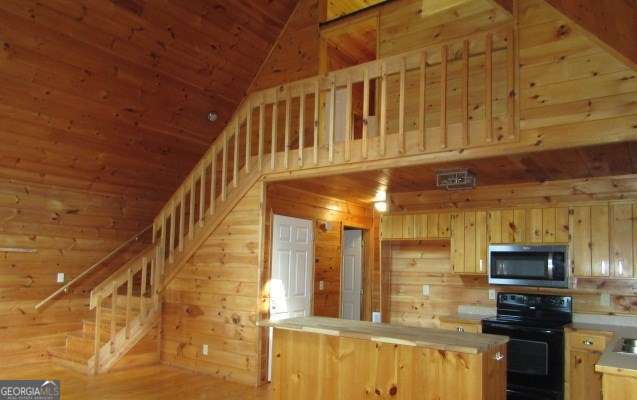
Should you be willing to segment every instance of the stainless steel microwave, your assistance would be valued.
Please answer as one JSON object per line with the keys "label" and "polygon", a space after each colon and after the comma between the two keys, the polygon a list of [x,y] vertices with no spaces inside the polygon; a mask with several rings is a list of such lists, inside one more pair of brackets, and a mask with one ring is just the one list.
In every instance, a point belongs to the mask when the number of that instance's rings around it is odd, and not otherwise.
{"label": "stainless steel microwave", "polygon": [[524,244],[494,244],[489,246],[488,255],[489,276],[488,280],[490,284],[503,285],[528,286],[560,288],[569,288],[569,272],[568,245]]}

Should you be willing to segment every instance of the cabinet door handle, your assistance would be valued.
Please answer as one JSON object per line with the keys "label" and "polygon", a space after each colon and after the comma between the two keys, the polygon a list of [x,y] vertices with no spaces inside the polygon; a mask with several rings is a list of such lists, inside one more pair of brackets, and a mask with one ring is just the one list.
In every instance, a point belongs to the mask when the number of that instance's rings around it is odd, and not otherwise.
{"label": "cabinet door handle", "polygon": [[588,339],[584,340],[583,339],[582,343],[587,346],[591,346],[594,345],[594,342]]}
{"label": "cabinet door handle", "polygon": [[463,327],[457,327],[457,331],[459,332],[463,332],[465,331]]}
{"label": "cabinet door handle", "polygon": [[501,352],[498,352],[494,355],[494,359],[497,361],[503,360],[504,356]]}

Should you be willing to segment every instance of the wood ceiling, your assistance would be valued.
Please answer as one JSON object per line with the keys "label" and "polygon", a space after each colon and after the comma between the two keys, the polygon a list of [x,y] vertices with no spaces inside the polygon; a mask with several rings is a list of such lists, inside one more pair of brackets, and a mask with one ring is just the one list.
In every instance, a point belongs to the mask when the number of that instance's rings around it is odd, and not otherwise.
{"label": "wood ceiling", "polygon": [[[178,1],[114,0],[110,1],[24,0],[2,0],[0,4],[0,136],[0,178],[111,193],[142,194],[163,198],[174,189],[224,126],[257,73],[296,4],[296,0],[198,0]],[[219,114],[218,122],[210,123],[206,118],[210,110]]]}
{"label": "wood ceiling", "polygon": [[326,14],[325,21],[329,21],[352,13],[383,2],[387,0],[326,0]]}
{"label": "wood ceiling", "polygon": [[468,168],[477,174],[478,186],[535,182],[628,174],[637,173],[637,142],[630,142],[598,146],[568,149],[511,156],[504,156],[468,161],[369,171],[365,172],[288,181],[274,184],[287,186],[308,191],[326,196],[359,203],[372,203],[378,190],[385,190],[389,193],[424,191],[435,190],[435,172],[442,169],[455,168]]}

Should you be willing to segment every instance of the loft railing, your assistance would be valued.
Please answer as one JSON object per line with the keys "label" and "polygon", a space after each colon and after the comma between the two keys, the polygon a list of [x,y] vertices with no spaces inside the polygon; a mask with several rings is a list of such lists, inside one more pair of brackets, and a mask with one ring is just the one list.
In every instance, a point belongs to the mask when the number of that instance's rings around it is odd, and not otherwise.
{"label": "loft railing", "polygon": [[159,314],[161,294],[185,263],[254,183],[267,174],[326,167],[485,145],[516,140],[516,91],[514,31],[510,24],[492,30],[315,77],[256,92],[247,97],[217,139],[166,203],[153,222],[153,245],[125,265],[91,292],[90,308],[96,310],[95,353],[90,362],[95,372],[105,371],[147,331]]}

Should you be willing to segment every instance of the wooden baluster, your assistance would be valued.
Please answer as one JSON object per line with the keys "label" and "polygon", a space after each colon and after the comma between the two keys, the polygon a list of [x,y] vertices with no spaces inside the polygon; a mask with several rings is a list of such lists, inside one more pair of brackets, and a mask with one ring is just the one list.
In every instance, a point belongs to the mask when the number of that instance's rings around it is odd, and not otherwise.
{"label": "wooden baluster", "polygon": [[288,85],[287,91],[287,95],[285,105],[284,138],[284,169],[289,169],[289,157],[290,139],[291,117],[291,93],[292,87]]}
{"label": "wooden baluster", "polygon": [[398,150],[401,155],[405,152],[405,91],[406,72],[405,59],[401,58],[400,68],[399,93],[399,130],[398,134],[399,148]]}
{"label": "wooden baluster", "polygon": [[329,108],[330,114],[329,114],[328,137],[328,159],[329,163],[333,163],[334,159],[334,152],[335,130],[335,120],[336,122],[335,114],[336,112],[335,107],[336,87],[334,78],[333,78],[330,85],[329,102]]}
{"label": "wooden baluster", "polygon": [[199,225],[201,228],[204,224],[205,206],[205,199],[206,189],[207,189],[205,184],[206,180],[205,174],[206,168],[206,164],[205,159],[201,164],[200,176],[199,205]]}
{"label": "wooden baluster", "polygon": [[233,166],[233,178],[232,180],[234,189],[238,186],[239,182],[239,135],[240,127],[238,118],[237,117],[235,128],[234,143]]}
{"label": "wooden baluster", "polygon": [[352,113],[352,86],[351,77],[347,76],[346,92],[347,90],[346,99],[345,137],[345,161],[350,161],[351,157],[351,142],[353,134]]}
{"label": "wooden baluster", "polygon": [[146,257],[143,257],[142,262],[141,278],[140,301],[140,316],[141,316],[140,320],[143,323],[145,315],[145,309],[146,305],[145,302],[145,298],[147,282],[147,269],[148,261]]}
{"label": "wooden baluster", "polygon": [[516,58],[515,53],[516,51],[514,31],[510,30],[507,34],[507,109],[508,133],[510,138],[514,138],[516,136],[515,121],[515,102],[516,97],[515,80]]}
{"label": "wooden baluster", "polygon": [[188,236],[191,241],[194,237],[194,226],[195,204],[195,181],[194,174],[192,174],[189,181],[190,185],[189,210],[189,229]]}
{"label": "wooden baluster", "polygon": [[314,120],[313,143],[313,152],[314,164],[318,166],[319,158],[319,145],[318,141],[319,135],[318,136],[319,124],[319,116],[320,86],[320,82],[318,77],[315,84],[314,103]]}
{"label": "wooden baluster", "polygon": [[166,255],[165,247],[166,243],[166,217],[165,213],[162,213],[161,219],[162,225],[161,241],[159,249],[160,253],[160,258],[161,264],[159,265],[163,266],[165,261]]}
{"label": "wooden baluster", "polygon": [[221,188],[221,198],[222,202],[225,202],[227,198],[227,176],[228,170],[227,172],[228,154],[228,137],[224,132],[223,136],[222,159],[222,174],[221,179],[222,177]]}
{"label": "wooden baluster", "polygon": [[365,67],[363,73],[363,107],[362,130],[362,150],[361,148],[362,158],[365,159],[368,157],[368,141],[369,105],[370,86],[369,77],[369,72],[367,67]]}
{"label": "wooden baluster", "polygon": [[298,167],[302,167],[304,162],[303,157],[304,142],[304,138],[305,110],[305,87],[301,85],[301,93],[299,103],[299,130],[298,128],[299,135],[298,158]]}
{"label": "wooden baluster", "polygon": [[261,172],[263,168],[264,142],[265,117],[265,104],[263,100],[259,106],[259,126],[258,133],[259,137],[258,142],[258,168]]}
{"label": "wooden baluster", "polygon": [[127,271],[127,288],[126,303],[126,307],[125,334],[125,338],[128,339],[130,335],[131,308],[132,294],[132,286],[133,282],[132,275],[132,270],[130,266]]}
{"label": "wooden baluster", "polygon": [[253,110],[250,101],[248,101],[248,111],[246,117],[246,129],[245,160],[245,170],[247,174],[251,172],[251,147],[252,125],[252,112]]}
{"label": "wooden baluster", "polygon": [[380,139],[379,148],[379,155],[384,156],[386,152],[386,139],[387,99],[387,76],[385,64],[381,64],[381,77],[380,75],[381,83],[380,110],[380,114],[379,141]]}
{"label": "wooden baluster", "polygon": [[212,150],[211,173],[210,196],[211,199],[210,204],[209,212],[211,216],[215,214],[216,208],[216,181],[217,173],[216,169],[217,161],[217,150],[214,146]]}
{"label": "wooden baluster", "polygon": [[169,248],[169,262],[172,263],[174,262],[175,239],[175,222],[176,210],[175,201],[172,199],[170,209],[171,209],[170,214],[170,225]]}
{"label": "wooden baluster", "polygon": [[447,83],[448,61],[448,46],[444,44],[441,48],[441,80],[440,87],[441,85],[440,116],[441,144],[441,148],[446,148],[448,143],[447,110]]}
{"label": "wooden baluster", "polygon": [[420,151],[423,152],[426,150],[426,117],[425,113],[426,109],[426,78],[427,58],[426,51],[421,52],[420,68],[419,107],[419,141]]}
{"label": "wooden baluster", "polygon": [[112,354],[114,351],[114,342],[116,334],[116,322],[117,300],[117,282],[116,280],[112,283],[111,306],[111,316],[110,339],[110,350]]}
{"label": "wooden baluster", "polygon": [[98,293],[96,297],[96,310],[94,346],[94,371],[95,373],[99,372],[99,355],[101,347],[101,329],[102,299],[102,295]]}
{"label": "wooden baluster", "polygon": [[492,102],[492,54],[493,38],[491,33],[488,33],[485,38],[485,115],[485,125],[486,141],[490,143],[493,139],[493,125]]}
{"label": "wooden baluster", "polygon": [[275,97],[273,105],[272,114],[271,137],[271,168],[273,171],[276,167],[277,147],[277,130],[278,108],[278,87],[275,90]]}
{"label": "wooden baluster", "polygon": [[157,307],[159,303],[159,298],[160,282],[158,270],[158,265],[157,260],[151,260],[151,293],[154,305],[154,307]]}
{"label": "wooden baluster", "polygon": [[468,40],[464,40],[463,45],[463,55],[462,53],[463,61],[461,90],[462,92],[462,112],[463,118],[462,122],[463,130],[463,142],[464,146],[468,146],[470,141],[469,134],[469,61],[470,44]]}
{"label": "wooden baluster", "polygon": [[183,185],[179,189],[180,197],[180,202],[179,225],[179,232],[178,236],[179,242],[179,253],[183,252],[184,248],[185,230],[185,190]]}

